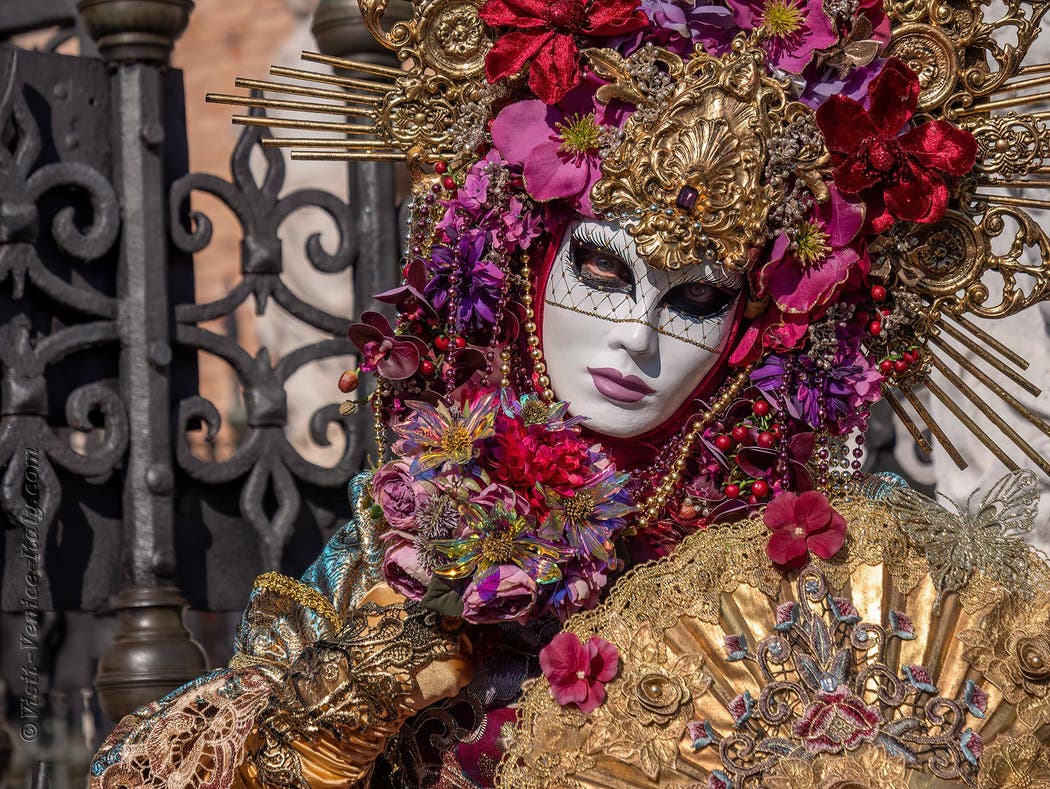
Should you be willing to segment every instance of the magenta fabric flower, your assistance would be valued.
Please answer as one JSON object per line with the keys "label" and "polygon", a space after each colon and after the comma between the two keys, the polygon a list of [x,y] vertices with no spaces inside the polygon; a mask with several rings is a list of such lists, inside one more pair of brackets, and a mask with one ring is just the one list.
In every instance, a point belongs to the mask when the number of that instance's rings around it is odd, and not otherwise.
{"label": "magenta fabric flower", "polygon": [[538,594],[538,586],[528,573],[516,565],[498,565],[482,576],[473,580],[463,592],[463,618],[474,623],[495,623],[514,621],[524,624],[533,612]]}
{"label": "magenta fabric flower", "polygon": [[496,117],[492,126],[493,143],[509,164],[522,167],[526,191],[537,201],[544,202],[564,198],[571,208],[587,216],[594,216],[589,191],[601,176],[599,151],[603,129],[615,123],[617,113],[597,103],[594,96],[595,80],[589,80],[570,92],[558,105],[552,106],[538,100],[525,100],[508,105]]}
{"label": "magenta fabric flower", "polygon": [[412,475],[407,463],[398,461],[384,464],[375,474],[372,481],[372,490],[374,499],[383,512],[384,518],[391,527],[398,530],[407,531],[415,529],[415,512],[424,498],[425,494]]}
{"label": "magenta fabric flower", "polygon": [[764,515],[764,523],[773,532],[767,544],[767,556],[782,569],[792,569],[804,565],[810,552],[823,559],[830,559],[844,546],[846,531],[846,521],[830,504],[824,494],[816,491],[809,491],[797,496],[789,492],[782,493],[767,506]]}
{"label": "magenta fabric flower", "polygon": [[551,687],[552,694],[556,702],[563,706],[575,704],[583,714],[589,714],[604,702],[606,695],[604,684],[613,679],[619,669],[619,658],[616,646],[601,637],[593,636],[583,643],[575,633],[561,632],[539,653],[540,666]]}
{"label": "magenta fabric flower", "polygon": [[418,550],[411,542],[401,540],[398,544],[388,547],[385,552],[381,567],[385,579],[393,590],[412,600],[421,600],[425,594],[428,586],[432,580],[430,574],[422,567]]}
{"label": "magenta fabric flower", "polygon": [[832,691],[819,691],[816,698],[806,709],[801,718],[793,724],[793,733],[800,738],[810,753],[837,753],[858,748],[863,742],[874,740],[882,717],[877,707],[868,705],[843,685]]}
{"label": "magenta fabric flower", "polygon": [[641,8],[651,22],[650,29],[630,34],[610,44],[624,55],[632,54],[645,43],[651,43],[668,49],[684,57],[689,57],[698,45],[711,54],[719,55],[727,52],[737,28],[732,12],[722,4],[713,0],[642,0]]}
{"label": "magenta fabric flower", "polygon": [[812,59],[815,52],[830,46],[839,40],[831,20],[823,10],[823,0],[728,0],[738,26],[746,30],[763,28],[767,35],[763,45],[769,57],[770,65],[795,74],[800,74]]}
{"label": "magenta fabric flower", "polygon": [[759,295],[769,294],[781,310],[788,313],[811,313],[815,308],[825,306],[836,298],[854,270],[858,268],[864,275],[871,268],[859,236],[864,221],[864,205],[847,201],[836,188],[831,187],[829,200],[813,208],[809,218],[800,224],[793,239],[782,233],[774,243],[769,261],[758,274]]}

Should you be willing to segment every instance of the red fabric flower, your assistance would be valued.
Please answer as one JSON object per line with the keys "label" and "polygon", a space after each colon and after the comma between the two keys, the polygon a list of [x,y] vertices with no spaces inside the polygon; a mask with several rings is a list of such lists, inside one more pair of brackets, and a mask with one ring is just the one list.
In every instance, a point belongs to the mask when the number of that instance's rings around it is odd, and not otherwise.
{"label": "red fabric flower", "polygon": [[549,106],[556,103],[580,81],[578,36],[616,36],[644,28],[649,21],[640,8],[639,0],[487,0],[478,13],[488,26],[514,28],[497,40],[486,57],[486,74],[489,81],[494,82],[518,73],[529,63],[529,86],[535,95]]}
{"label": "red fabric flower", "polygon": [[575,704],[583,714],[589,714],[604,702],[606,695],[604,684],[614,678],[619,668],[617,647],[607,640],[594,636],[582,643],[576,634],[569,632],[561,632],[539,653],[540,666],[551,687],[552,694],[556,702],[561,705]]}
{"label": "red fabric flower", "polygon": [[891,59],[869,86],[869,110],[853,99],[841,95],[831,96],[816,112],[817,122],[835,159],[834,183],[843,194],[861,196],[868,206],[870,228],[876,233],[883,233],[898,220],[920,223],[933,223],[945,214],[949,197],[948,178],[966,175],[975,165],[977,150],[976,138],[970,133],[943,120],[931,121],[899,134],[916,112],[920,83],[915,73],[900,60]]}
{"label": "red fabric flower", "polygon": [[571,496],[584,482],[591,472],[587,443],[572,431],[531,430],[515,419],[501,415],[496,418],[495,435],[488,441],[484,461],[491,478],[526,496],[539,518],[547,512],[542,492],[537,487],[537,483],[563,497]]}
{"label": "red fabric flower", "polygon": [[826,497],[818,491],[809,491],[797,496],[788,492],[783,493],[767,505],[764,517],[765,525],[773,532],[767,544],[767,554],[774,563],[785,569],[792,569],[805,564],[809,551],[824,559],[829,559],[841,549],[845,541],[846,523],[844,518],[832,508]]}

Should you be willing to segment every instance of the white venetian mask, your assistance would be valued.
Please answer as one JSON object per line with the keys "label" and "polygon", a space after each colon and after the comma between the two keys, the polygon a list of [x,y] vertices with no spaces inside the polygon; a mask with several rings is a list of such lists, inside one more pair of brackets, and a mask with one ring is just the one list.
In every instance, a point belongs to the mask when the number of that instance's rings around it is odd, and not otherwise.
{"label": "white venetian mask", "polygon": [[656,428],[674,414],[717,362],[727,340],[742,285],[741,277],[727,273],[716,264],[666,272],[650,267],[639,257],[632,236],[615,223],[583,219],[568,226],[546,282],[542,322],[543,352],[552,387],[559,399],[569,401],[571,414],[588,417],[587,428],[614,437],[635,437]]}

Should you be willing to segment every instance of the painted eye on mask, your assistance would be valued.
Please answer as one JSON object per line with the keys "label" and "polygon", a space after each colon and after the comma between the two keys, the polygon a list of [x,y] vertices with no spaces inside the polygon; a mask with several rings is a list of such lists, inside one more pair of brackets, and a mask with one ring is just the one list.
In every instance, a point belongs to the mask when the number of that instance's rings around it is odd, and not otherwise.
{"label": "painted eye on mask", "polygon": [[572,257],[574,272],[581,282],[589,287],[606,292],[616,292],[632,294],[634,289],[634,275],[629,265],[617,256],[606,250],[577,241],[573,246]]}
{"label": "painted eye on mask", "polygon": [[663,303],[668,309],[688,317],[699,320],[715,317],[723,312],[734,300],[737,294],[704,282],[692,282],[679,285],[671,289],[663,299]]}

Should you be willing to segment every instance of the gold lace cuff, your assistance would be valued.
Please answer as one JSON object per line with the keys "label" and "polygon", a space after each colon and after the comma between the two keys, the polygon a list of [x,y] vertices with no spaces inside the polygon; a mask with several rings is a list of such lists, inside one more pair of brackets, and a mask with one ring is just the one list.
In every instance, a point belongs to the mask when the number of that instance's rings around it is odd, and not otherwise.
{"label": "gold lace cuff", "polygon": [[427,668],[458,653],[458,634],[444,629],[442,616],[412,603],[380,604],[368,601],[348,616],[337,635],[309,646],[292,665],[260,717],[240,772],[244,785],[304,789],[332,789],[351,785],[366,778],[387,741],[414,712],[417,699],[426,696]]}

